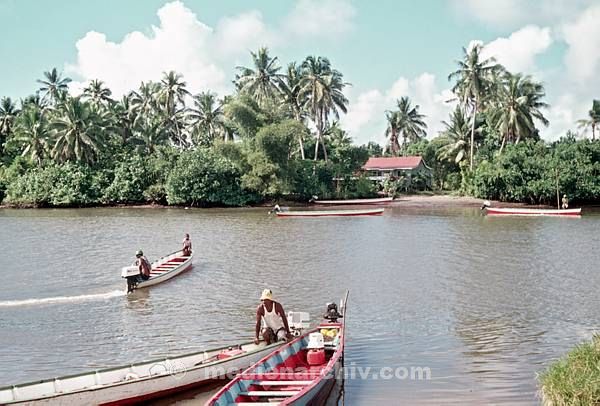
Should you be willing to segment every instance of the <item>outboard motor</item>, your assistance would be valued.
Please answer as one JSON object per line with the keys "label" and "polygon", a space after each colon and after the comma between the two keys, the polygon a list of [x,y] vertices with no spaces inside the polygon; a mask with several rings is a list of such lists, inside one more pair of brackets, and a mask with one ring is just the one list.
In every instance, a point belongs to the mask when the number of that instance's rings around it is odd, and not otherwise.
{"label": "outboard motor", "polygon": [[336,303],[328,303],[327,306],[327,310],[324,316],[325,319],[328,320],[333,323],[337,322],[338,318],[342,318],[343,316],[338,312],[338,308]]}
{"label": "outboard motor", "polygon": [[132,292],[136,287],[140,279],[140,272],[138,267],[134,265],[130,266],[124,267],[123,266],[121,276],[127,280],[127,293]]}

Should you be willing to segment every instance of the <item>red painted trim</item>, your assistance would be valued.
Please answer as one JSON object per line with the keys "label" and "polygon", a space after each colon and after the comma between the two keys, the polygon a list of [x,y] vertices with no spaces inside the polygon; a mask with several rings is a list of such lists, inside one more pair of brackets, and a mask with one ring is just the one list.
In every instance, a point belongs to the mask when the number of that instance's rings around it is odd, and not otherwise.
{"label": "red painted trim", "polygon": [[220,381],[225,381],[226,379],[213,378],[211,379],[196,382],[186,385],[178,387],[168,389],[148,394],[133,397],[112,402],[104,403],[100,404],[104,406],[131,405],[136,404],[150,400],[165,397],[176,393],[183,392],[195,388],[204,386]]}
{"label": "red painted trim", "polygon": [[307,212],[300,214],[290,214],[283,212],[276,213],[278,217],[330,217],[334,216],[338,217],[343,216],[374,216],[383,214],[383,209],[376,209],[378,210],[367,211],[365,210],[360,212],[352,213],[341,213],[333,211],[331,213],[317,212],[314,214],[309,213],[311,212]]}
{"label": "red painted trim", "polygon": [[573,210],[569,211],[551,210],[540,210],[534,209],[530,210],[524,209],[516,209],[500,210],[487,208],[487,213],[495,215],[516,215],[545,216],[581,216],[581,209]]}

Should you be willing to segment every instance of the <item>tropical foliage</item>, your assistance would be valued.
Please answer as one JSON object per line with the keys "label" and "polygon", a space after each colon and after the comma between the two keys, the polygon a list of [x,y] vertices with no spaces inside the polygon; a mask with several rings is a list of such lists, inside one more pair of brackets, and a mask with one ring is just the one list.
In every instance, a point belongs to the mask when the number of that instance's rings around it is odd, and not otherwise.
{"label": "tropical foliage", "polygon": [[597,200],[600,193],[599,145],[595,140],[600,120],[600,101],[594,100],[589,115],[577,123],[585,132],[591,129],[591,140],[578,140],[572,133],[551,144],[540,140],[540,126],[548,125],[544,86],[526,74],[509,72],[492,59],[484,59],[481,45],[464,50],[456,71],[451,73],[456,105],[440,134],[427,134],[426,113],[407,96],[399,97],[385,114],[387,123],[385,148],[374,142],[357,147],[338,120],[349,108],[344,76],[325,56],[312,56],[283,65],[266,47],[250,53],[248,66],[237,67],[234,93],[220,96],[207,89],[192,95],[184,78],[175,71],[166,72],[155,81],[146,81],[125,95],[116,95],[99,79],[88,82],[78,97],[69,93],[70,80],[55,69],[43,73],[38,92],[17,102],[7,96],[0,99],[0,199],[11,205],[59,206],[148,203],[207,206],[240,205],[283,198],[306,201],[316,194],[322,198],[374,197],[380,191],[396,194],[420,184],[402,177],[379,185],[360,175],[361,168],[370,156],[393,155],[421,155],[434,176],[421,185],[436,190],[450,190],[485,198],[552,204],[557,186],[573,200]]}

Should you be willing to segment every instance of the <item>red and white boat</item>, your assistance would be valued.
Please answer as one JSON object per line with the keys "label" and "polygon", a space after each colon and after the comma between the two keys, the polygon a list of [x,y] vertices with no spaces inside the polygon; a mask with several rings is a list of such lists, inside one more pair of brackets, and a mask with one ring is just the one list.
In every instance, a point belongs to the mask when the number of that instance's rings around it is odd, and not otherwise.
{"label": "red and white boat", "polygon": [[338,200],[313,200],[313,203],[317,205],[375,205],[391,203],[394,200],[393,197],[386,197],[384,198],[374,198],[360,199]]}
{"label": "red and white boat", "polygon": [[128,292],[138,289],[144,288],[161,283],[174,277],[188,270],[192,267],[193,253],[189,256],[184,256],[181,250],[167,255],[153,262],[151,266],[150,278],[146,280],[139,280],[139,270],[137,266],[130,266],[122,268],[122,272],[121,276],[127,280]]}
{"label": "red and white boat", "polygon": [[226,379],[230,374],[241,371],[275,350],[280,344],[274,344],[267,346],[263,343],[256,345],[252,342],[233,347],[228,347],[155,360],[84,373],[0,388],[0,404],[55,405],[128,405],[142,403],[150,399],[162,397],[175,393]]}
{"label": "red and white boat", "polygon": [[524,216],[581,216],[581,208],[571,209],[539,209],[517,208],[497,208],[485,207],[486,211],[488,215],[501,215]]}
{"label": "red and white boat", "polygon": [[276,212],[278,217],[321,217],[344,216],[366,216],[383,215],[384,209],[382,208],[377,208],[373,209],[366,209],[344,210],[323,210],[319,211],[315,210],[293,211],[284,211]]}
{"label": "red and white boat", "polygon": [[[238,345],[168,357],[73,375],[8,386],[0,388],[0,405],[10,404],[37,405],[122,405],[142,404],[151,399],[159,398],[220,381],[224,382],[263,358],[281,346],[282,342],[269,345],[262,343],[247,342]],[[302,312],[289,312],[287,316],[290,328],[294,334],[300,335],[308,326],[309,314]]]}
{"label": "red and white boat", "polygon": [[278,349],[243,372],[217,393],[207,402],[205,406],[246,405],[303,405],[322,404],[327,399],[335,382],[343,372],[345,312],[348,292],[340,304],[340,314],[334,304],[329,304],[326,319],[315,328]]}

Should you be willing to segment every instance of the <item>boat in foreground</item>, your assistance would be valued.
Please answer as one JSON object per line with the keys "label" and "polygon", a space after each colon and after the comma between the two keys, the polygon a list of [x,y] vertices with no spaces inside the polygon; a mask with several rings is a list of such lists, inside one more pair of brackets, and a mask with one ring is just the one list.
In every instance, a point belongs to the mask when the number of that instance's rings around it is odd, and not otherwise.
{"label": "boat in foreground", "polygon": [[383,198],[374,198],[360,199],[338,200],[313,200],[313,203],[317,205],[372,205],[385,204],[389,203],[393,201],[393,197],[387,197]]}
{"label": "boat in foreground", "polygon": [[327,398],[337,379],[341,375],[343,364],[344,342],[344,319],[348,292],[340,304],[340,315],[335,304],[329,304],[325,320],[313,329],[280,348],[243,372],[211,398],[205,406],[246,405],[297,405],[322,404]]}
{"label": "boat in foreground", "polygon": [[517,208],[497,208],[485,207],[487,215],[502,215],[525,216],[581,216],[581,208],[571,209],[539,209]]}
{"label": "boat in foreground", "polygon": [[263,343],[246,343],[238,346],[221,348],[178,356],[85,373],[0,388],[0,404],[65,405],[69,404],[90,405],[121,405],[136,404],[144,401],[201,386],[220,379],[224,379],[234,373],[240,372],[277,348],[280,344],[274,344],[267,346]]}
{"label": "boat in foreground", "polygon": [[184,256],[181,250],[167,255],[153,262],[151,266],[150,278],[146,280],[141,280],[139,276],[139,270],[137,266],[129,266],[122,268],[122,272],[121,276],[127,280],[127,291],[130,292],[136,289],[144,288],[164,282],[184,272],[192,267],[193,253],[188,256]]}
{"label": "boat in foreground", "polygon": [[278,217],[321,217],[344,216],[364,216],[383,215],[384,209],[382,208],[378,208],[374,209],[366,209],[344,210],[323,210],[319,211],[315,210],[293,211],[284,211],[276,212]]}
{"label": "boat in foreground", "polygon": [[[127,405],[143,403],[148,400],[162,397],[218,381],[225,381],[276,350],[283,343],[275,343],[267,346],[263,343],[248,342],[238,345],[197,352],[79,374],[10,386],[0,388],[0,404],[55,405]],[[287,316],[290,328],[294,334],[299,335],[308,327],[309,314],[304,312],[289,312]]]}

